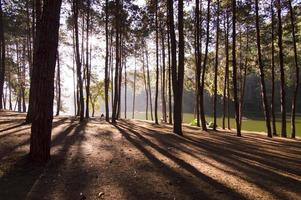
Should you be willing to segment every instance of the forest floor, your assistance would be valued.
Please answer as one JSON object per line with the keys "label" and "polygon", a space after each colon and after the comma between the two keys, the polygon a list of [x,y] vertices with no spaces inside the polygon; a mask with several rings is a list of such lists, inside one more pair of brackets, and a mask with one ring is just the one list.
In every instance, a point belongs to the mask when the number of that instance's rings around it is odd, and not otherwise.
{"label": "forest floor", "polygon": [[29,150],[30,125],[22,125],[25,115],[12,112],[0,112],[0,199],[8,200],[13,199],[56,199],[60,200],[99,199],[107,199],[111,200],[120,199],[177,199],[181,200],[190,199],[301,199],[301,141],[276,137],[271,139],[263,135],[243,132],[243,137],[236,137],[233,132],[219,131],[202,132],[199,128],[184,126],[184,136],[178,136],[172,133],[172,127],[166,124],[156,125],[150,122],[139,120],[120,120],[115,126],[99,119],[91,119],[80,123],[75,118],[62,117],[54,118],[52,140],[51,159],[46,166],[37,166],[30,163],[26,157]]}

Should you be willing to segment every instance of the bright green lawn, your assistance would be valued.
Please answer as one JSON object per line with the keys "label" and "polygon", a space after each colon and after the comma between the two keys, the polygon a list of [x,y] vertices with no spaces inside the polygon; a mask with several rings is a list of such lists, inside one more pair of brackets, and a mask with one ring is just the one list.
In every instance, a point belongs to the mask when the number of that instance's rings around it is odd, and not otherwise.
{"label": "bright green lawn", "polygon": [[[242,129],[245,130],[252,131],[265,132],[266,130],[265,123],[264,119],[244,119],[242,123]],[[300,137],[301,137],[301,116],[297,114],[296,121],[296,135]],[[183,116],[183,122],[185,123],[189,123],[194,120],[194,115],[191,113],[184,113]],[[145,113],[141,112],[136,112],[135,114],[135,118],[138,119],[145,119]],[[288,115],[287,120],[287,131],[289,137],[290,135],[290,129],[291,127],[290,118]],[[279,118],[276,123],[276,127],[278,132],[279,133],[281,129],[281,124]],[[221,127],[222,123],[222,117],[218,117],[217,122],[218,126]],[[235,128],[235,119],[231,118],[230,122],[232,128]],[[208,122],[213,121],[213,117],[206,116],[206,121]],[[132,113],[127,113],[127,118],[132,117]],[[161,113],[158,113],[159,119],[159,121],[161,117]],[[124,114],[122,113],[121,117],[124,117]],[[226,128],[227,126],[227,118],[226,120]],[[149,120],[150,118],[150,113],[149,115]]]}

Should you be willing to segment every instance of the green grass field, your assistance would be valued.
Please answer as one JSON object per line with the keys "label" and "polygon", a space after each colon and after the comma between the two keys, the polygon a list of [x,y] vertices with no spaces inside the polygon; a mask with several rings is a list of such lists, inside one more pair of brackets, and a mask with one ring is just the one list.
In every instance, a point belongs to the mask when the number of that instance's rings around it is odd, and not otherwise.
{"label": "green grass field", "polygon": [[[243,119],[242,125],[242,129],[245,130],[249,131],[266,132],[266,128],[264,119],[257,118],[255,119]],[[296,135],[300,137],[301,137],[301,115],[297,115],[296,118]],[[191,113],[184,113],[183,116],[183,122],[188,124],[194,120],[194,115]],[[136,112],[135,114],[135,118],[138,119],[145,119],[145,113],[143,112]],[[287,130],[288,138],[290,135],[291,124],[290,121],[290,116],[288,116],[287,119]],[[279,133],[280,133],[281,128],[281,124],[280,119],[277,119],[276,126],[278,134]],[[230,123],[231,127],[235,129],[235,119],[231,117]],[[217,122],[217,124],[220,128],[222,124],[222,117],[218,117]],[[206,121],[209,122],[214,120],[211,116],[206,116]],[[127,118],[132,117],[132,113],[127,113]],[[159,119],[161,118],[161,113],[158,113]],[[124,117],[124,113],[122,113],[121,117]],[[150,118],[150,113],[149,115],[149,120]],[[226,127],[227,125],[227,120],[226,122]]]}

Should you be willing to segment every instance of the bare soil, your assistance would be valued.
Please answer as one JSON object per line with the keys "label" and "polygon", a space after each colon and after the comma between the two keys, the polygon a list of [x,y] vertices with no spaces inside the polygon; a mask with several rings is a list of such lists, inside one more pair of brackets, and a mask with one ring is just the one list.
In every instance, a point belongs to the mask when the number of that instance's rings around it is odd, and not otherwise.
{"label": "bare soil", "polygon": [[173,199],[274,199],[301,199],[301,141],[275,137],[271,139],[263,135],[251,133],[243,133],[243,137],[237,137],[232,131],[203,132],[199,128],[184,126],[184,136],[179,136],[172,133],[172,127],[166,124],[156,125],[151,122],[139,120],[121,120],[115,125],[111,124],[99,119],[91,119],[80,123],[76,118],[60,117],[54,119],[51,150],[52,158],[45,166],[34,165],[28,159],[30,131],[30,125],[22,125],[25,115],[17,113],[1,111],[0,116],[0,199],[8,200],[13,199],[56,199],[60,200],[99,199],[115,200],[120,199]]}

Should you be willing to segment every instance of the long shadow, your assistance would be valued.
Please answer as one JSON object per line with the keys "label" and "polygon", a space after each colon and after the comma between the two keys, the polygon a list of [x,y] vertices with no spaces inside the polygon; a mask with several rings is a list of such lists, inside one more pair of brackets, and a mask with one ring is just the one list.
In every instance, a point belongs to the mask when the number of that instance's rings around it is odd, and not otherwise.
{"label": "long shadow", "polygon": [[[269,186],[269,182],[285,187],[288,191],[292,191],[299,194],[301,192],[296,188],[301,187],[301,183],[295,179],[281,175],[269,169],[269,167],[284,173],[288,172],[296,175],[300,175],[300,170],[296,169],[296,165],[289,167],[282,164],[286,162],[286,159],[277,157],[277,155],[273,155],[265,154],[263,150],[259,151],[255,150],[258,144],[253,144],[253,148],[245,148],[242,144],[240,148],[240,143],[244,144],[243,139],[234,139],[234,137],[225,137],[213,142],[208,139],[192,139],[189,136],[181,137],[171,134],[165,135],[163,140],[155,130],[145,130],[145,127],[138,127],[132,124],[123,125],[129,130],[139,130],[139,132],[153,138],[163,146],[171,146],[180,151],[184,151],[194,157],[198,157],[198,155],[194,155],[191,150],[185,150],[185,146],[190,145],[205,151],[209,156],[217,161],[226,165],[236,171],[244,173],[246,177],[240,177],[255,184],[278,197],[282,199],[287,199],[286,195],[278,192],[271,186]],[[255,165],[253,161],[260,164],[259,166]],[[263,180],[263,183],[259,183],[258,180]],[[301,164],[297,160],[295,164]],[[144,137],[140,135],[139,137]]]}
{"label": "long shadow", "polygon": [[[56,145],[59,141],[56,138],[58,137],[64,141],[61,141],[62,146],[62,150],[58,152],[58,154],[52,156],[51,160],[45,165],[36,165],[29,161],[27,154],[22,156],[16,156],[16,159],[12,161],[13,165],[9,166],[9,170],[5,169],[6,173],[0,178],[0,199],[41,199],[41,195],[46,197],[50,192],[50,188],[45,192],[45,182],[43,182],[47,176],[47,173],[51,173],[51,170],[56,169],[57,167],[62,165],[62,161],[67,157],[66,154],[70,145],[74,144],[77,140],[76,139],[77,135],[76,132],[84,127],[86,123],[82,124],[71,124],[70,127],[59,133],[55,135],[57,136],[53,140]],[[60,135],[68,135],[76,126],[78,125],[73,134],[70,138],[64,140]],[[67,119],[63,119],[58,122],[54,122],[54,127],[60,125]],[[48,181],[51,182],[51,178],[53,178],[53,174],[49,174]],[[24,145],[30,141],[27,140],[22,143]],[[39,193],[31,192],[32,191],[39,191]]]}
{"label": "long shadow", "polygon": [[[166,157],[170,159],[182,168],[195,176],[209,187],[213,187],[216,191],[220,191],[230,197],[234,199],[245,199],[245,197],[224,185],[216,181],[210,177],[202,173],[196,168],[183,160],[175,156],[144,137],[140,134],[134,128],[124,124],[119,123],[116,127],[122,134],[142,152],[151,161],[157,165],[162,166],[163,165],[167,172],[173,170],[167,166],[159,160],[152,154],[143,147],[137,142],[133,140],[128,132],[134,134],[140,141],[140,143],[147,144],[148,145]],[[197,186],[194,187],[190,186],[194,191],[189,191],[188,187],[188,193],[194,194],[198,194],[197,196],[193,196],[194,198],[199,196],[202,198],[209,198],[208,194],[204,189],[200,190]],[[178,176],[183,176],[176,172],[172,172],[175,174],[170,173],[169,177]],[[187,182],[188,180],[182,177]]]}

